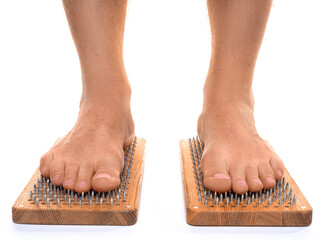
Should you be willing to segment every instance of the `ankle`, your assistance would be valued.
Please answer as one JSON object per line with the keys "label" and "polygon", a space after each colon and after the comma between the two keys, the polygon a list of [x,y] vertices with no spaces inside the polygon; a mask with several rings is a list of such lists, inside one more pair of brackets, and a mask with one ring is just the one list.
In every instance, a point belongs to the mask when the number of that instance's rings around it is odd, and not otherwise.
{"label": "ankle", "polygon": [[117,97],[115,98],[111,97],[105,98],[96,98],[86,97],[82,96],[80,106],[78,117],[78,121],[86,124],[87,126],[91,124],[91,126],[95,129],[103,132],[107,129],[108,134],[112,135],[115,141],[119,143],[123,143],[124,147],[130,144],[134,136],[135,131],[135,127],[131,112],[130,99],[131,91],[123,89],[123,92],[126,92],[125,96],[121,98]]}
{"label": "ankle", "polygon": [[80,101],[80,107],[91,106],[91,107],[98,106],[107,106],[109,107],[114,106],[119,108],[130,107],[131,97],[131,92],[132,92],[130,84],[126,76],[122,78],[117,76],[115,80],[109,77],[103,80],[98,83],[87,81],[90,84],[84,84],[82,93]]}
{"label": "ankle", "polygon": [[208,74],[203,90],[203,109],[213,108],[217,108],[230,105],[237,105],[237,106],[251,109],[253,112],[254,106],[254,99],[251,84],[246,84],[248,81],[241,79],[232,79],[234,80],[226,79],[225,81],[224,77],[214,76]]}
{"label": "ankle", "polygon": [[253,94],[244,95],[246,94],[237,94],[215,93],[212,93],[208,94],[204,94],[203,109],[204,112],[206,110],[215,111],[215,109],[219,109],[224,108],[230,106],[236,106],[239,108],[245,109],[249,110],[253,112],[254,108],[254,99],[252,95]]}

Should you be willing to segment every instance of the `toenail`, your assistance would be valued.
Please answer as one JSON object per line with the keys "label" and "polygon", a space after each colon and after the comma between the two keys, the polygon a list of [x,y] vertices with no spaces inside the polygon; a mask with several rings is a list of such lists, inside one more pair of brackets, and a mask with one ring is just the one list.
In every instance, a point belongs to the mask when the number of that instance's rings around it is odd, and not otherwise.
{"label": "toenail", "polygon": [[79,181],[77,185],[77,186],[81,188],[84,187],[85,187],[86,183],[85,181]]}
{"label": "toenail", "polygon": [[46,167],[42,167],[41,170],[42,173],[46,171],[47,168]]}
{"label": "toenail", "polygon": [[245,181],[243,180],[238,180],[237,182],[239,186],[241,186],[246,187],[247,185]]}
{"label": "toenail", "polygon": [[269,177],[267,177],[266,180],[268,183],[273,184],[275,183],[273,178]]}
{"label": "toenail", "polygon": [[58,181],[59,179],[59,175],[55,175],[52,179],[52,181]]}
{"label": "toenail", "polygon": [[66,183],[63,184],[68,185],[72,185],[73,184],[73,180],[70,179],[64,182]]}
{"label": "toenail", "polygon": [[254,182],[252,183],[261,184],[263,183],[258,179],[253,179],[252,181]]}
{"label": "toenail", "polygon": [[105,178],[110,179],[111,177],[112,176],[106,173],[102,173],[96,176],[97,180],[99,178]]}
{"label": "toenail", "polygon": [[221,179],[230,179],[230,177],[225,174],[221,173],[218,173],[214,175],[214,178]]}
{"label": "toenail", "polygon": [[277,172],[279,176],[282,176],[283,174],[281,170],[278,170]]}

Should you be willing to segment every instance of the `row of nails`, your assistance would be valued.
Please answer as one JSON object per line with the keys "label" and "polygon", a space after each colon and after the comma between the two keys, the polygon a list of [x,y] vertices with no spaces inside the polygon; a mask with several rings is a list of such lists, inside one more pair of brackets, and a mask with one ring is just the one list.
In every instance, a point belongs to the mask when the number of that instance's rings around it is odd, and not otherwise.
{"label": "row of nails", "polygon": [[[77,204],[80,206],[82,206],[83,199],[84,198],[80,197],[77,199],[72,200],[71,197],[66,198],[63,200],[66,202],[68,202],[68,206],[71,206],[73,202],[73,204]],[[88,198],[86,194],[85,203],[88,203],[91,207],[94,203],[94,200],[91,196],[88,200]],[[39,202],[42,200],[37,196],[33,195],[32,197],[32,201],[35,202],[36,205],[39,206]],[[100,202],[100,206],[103,206],[104,200],[104,198],[102,197],[98,198],[97,196],[96,200],[96,204],[99,204]],[[47,204],[48,207],[50,204],[50,197],[46,196],[43,198],[43,202]],[[55,202],[59,207],[61,203],[60,197],[56,197],[58,198],[54,198],[53,202]],[[114,197],[111,197],[110,200],[110,206],[113,206],[114,202]],[[106,204],[104,205],[109,205],[109,198],[106,199]],[[119,198],[117,198],[117,203],[119,203]]]}
{"label": "row of nails", "polygon": [[[121,198],[124,202],[126,196],[126,192],[127,188],[126,187],[122,193],[122,185],[115,189],[111,191],[105,192],[97,192],[93,190],[86,193],[82,192],[81,194],[77,193],[72,190],[68,189],[64,189],[61,187],[53,185],[47,188],[42,188],[43,190],[35,185],[34,186],[33,190],[34,191],[30,190],[29,195],[29,199],[33,201],[38,206],[40,201],[46,202],[48,206],[50,203],[50,199],[59,206],[61,201],[68,202],[69,207],[73,203],[78,203],[80,207],[83,201],[92,205],[95,198],[97,204],[99,201],[101,206],[106,198],[107,205],[109,202],[109,198],[112,207],[115,198],[118,204]],[[41,175],[41,181],[38,178],[37,182],[47,182]]]}
{"label": "row of nails", "polygon": [[[240,198],[240,196],[234,199],[232,194],[230,198],[228,197],[223,199],[222,194],[220,194],[220,198],[218,197],[214,198],[215,200],[215,205],[218,206],[219,206],[219,202],[223,204],[225,199],[225,205],[228,206],[229,206],[229,204],[234,202],[235,199],[236,199],[237,202],[236,203],[238,207],[240,204],[247,203],[248,207],[249,206],[255,202],[254,194],[251,198],[250,196],[246,198],[246,200],[245,202],[244,195],[243,193]],[[290,201],[285,195],[282,197],[280,197],[279,202],[279,206],[280,206],[288,200],[291,207],[296,201],[296,195],[290,197]],[[267,205],[270,206],[271,206],[272,203],[275,203],[275,200],[276,198],[274,194],[272,197],[266,198],[268,201]],[[260,206],[265,202],[265,198],[263,197],[260,196],[257,201],[257,205]],[[206,197],[205,201],[205,205],[208,205],[208,200]],[[210,202],[213,202],[213,198],[211,194],[210,197]]]}

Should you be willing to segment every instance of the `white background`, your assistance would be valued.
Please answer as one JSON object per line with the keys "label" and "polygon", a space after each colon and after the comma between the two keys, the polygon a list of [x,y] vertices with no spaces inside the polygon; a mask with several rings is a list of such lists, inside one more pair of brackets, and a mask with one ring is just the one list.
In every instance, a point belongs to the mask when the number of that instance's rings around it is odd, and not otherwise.
{"label": "white background", "polygon": [[92,226],[55,226],[15,225],[11,219],[11,207],[38,165],[40,156],[52,145],[56,138],[65,135],[76,120],[81,89],[80,72],[77,56],[69,31],[61,2],[37,0],[0,0],[0,151],[1,165],[0,182],[2,190],[0,201],[0,229],[1,239],[123,239],[136,239],[173,237],[187,239],[251,239],[268,239],[272,238],[291,239],[313,239],[320,236],[319,191],[320,81],[319,63],[320,53],[320,0],[275,0],[256,69],[254,84],[256,104],[255,116],[260,134],[271,142],[314,209],[313,222],[310,227],[291,228],[229,227],[194,227],[186,225],[180,167],[178,140],[196,135],[196,122],[202,105],[202,86],[205,78],[210,56],[210,33],[205,0],[130,0],[125,37],[125,64],[133,88],[132,104],[137,136],[147,138],[147,153],[138,224],[128,227]]}

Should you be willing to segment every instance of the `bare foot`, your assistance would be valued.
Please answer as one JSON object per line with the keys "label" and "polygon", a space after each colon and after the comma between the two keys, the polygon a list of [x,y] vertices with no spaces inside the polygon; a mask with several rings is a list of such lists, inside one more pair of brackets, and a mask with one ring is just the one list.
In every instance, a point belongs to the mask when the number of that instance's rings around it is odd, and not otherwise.
{"label": "bare foot", "polygon": [[120,175],[123,168],[123,149],[132,142],[134,135],[134,125],[130,110],[131,88],[127,77],[123,60],[123,41],[127,1],[70,1],[64,0],[63,3],[70,29],[78,54],[80,62],[83,89],[78,119],[71,131],[57,144],[41,157],[40,164],[41,174],[50,178],[54,185],[63,185],[64,188],[74,190],[79,193],[86,192],[92,188],[96,191],[108,191],[117,187],[120,183]]}
{"label": "bare foot", "polygon": [[198,120],[198,132],[200,140],[204,143],[204,150],[201,161],[201,168],[203,175],[204,185],[209,189],[220,192],[224,192],[232,190],[236,193],[241,194],[249,190],[254,192],[273,187],[276,183],[275,180],[280,180],[283,175],[283,164],[281,160],[268,144],[258,135],[255,125],[253,114],[253,105],[239,101],[234,101],[228,102],[207,104]]}
{"label": "bare foot", "polygon": [[[106,99],[82,99],[78,119],[71,131],[56,145],[40,158],[40,170],[42,175],[50,178],[53,184],[58,185],[63,185],[64,188],[74,190],[79,193],[88,191],[92,188],[96,191],[108,191],[117,187],[120,183],[120,176],[123,166],[123,148],[130,145],[134,137],[134,125],[130,109],[130,91],[122,88],[120,93],[113,91],[114,97],[110,96]],[[125,96],[119,98],[123,93]]]}

